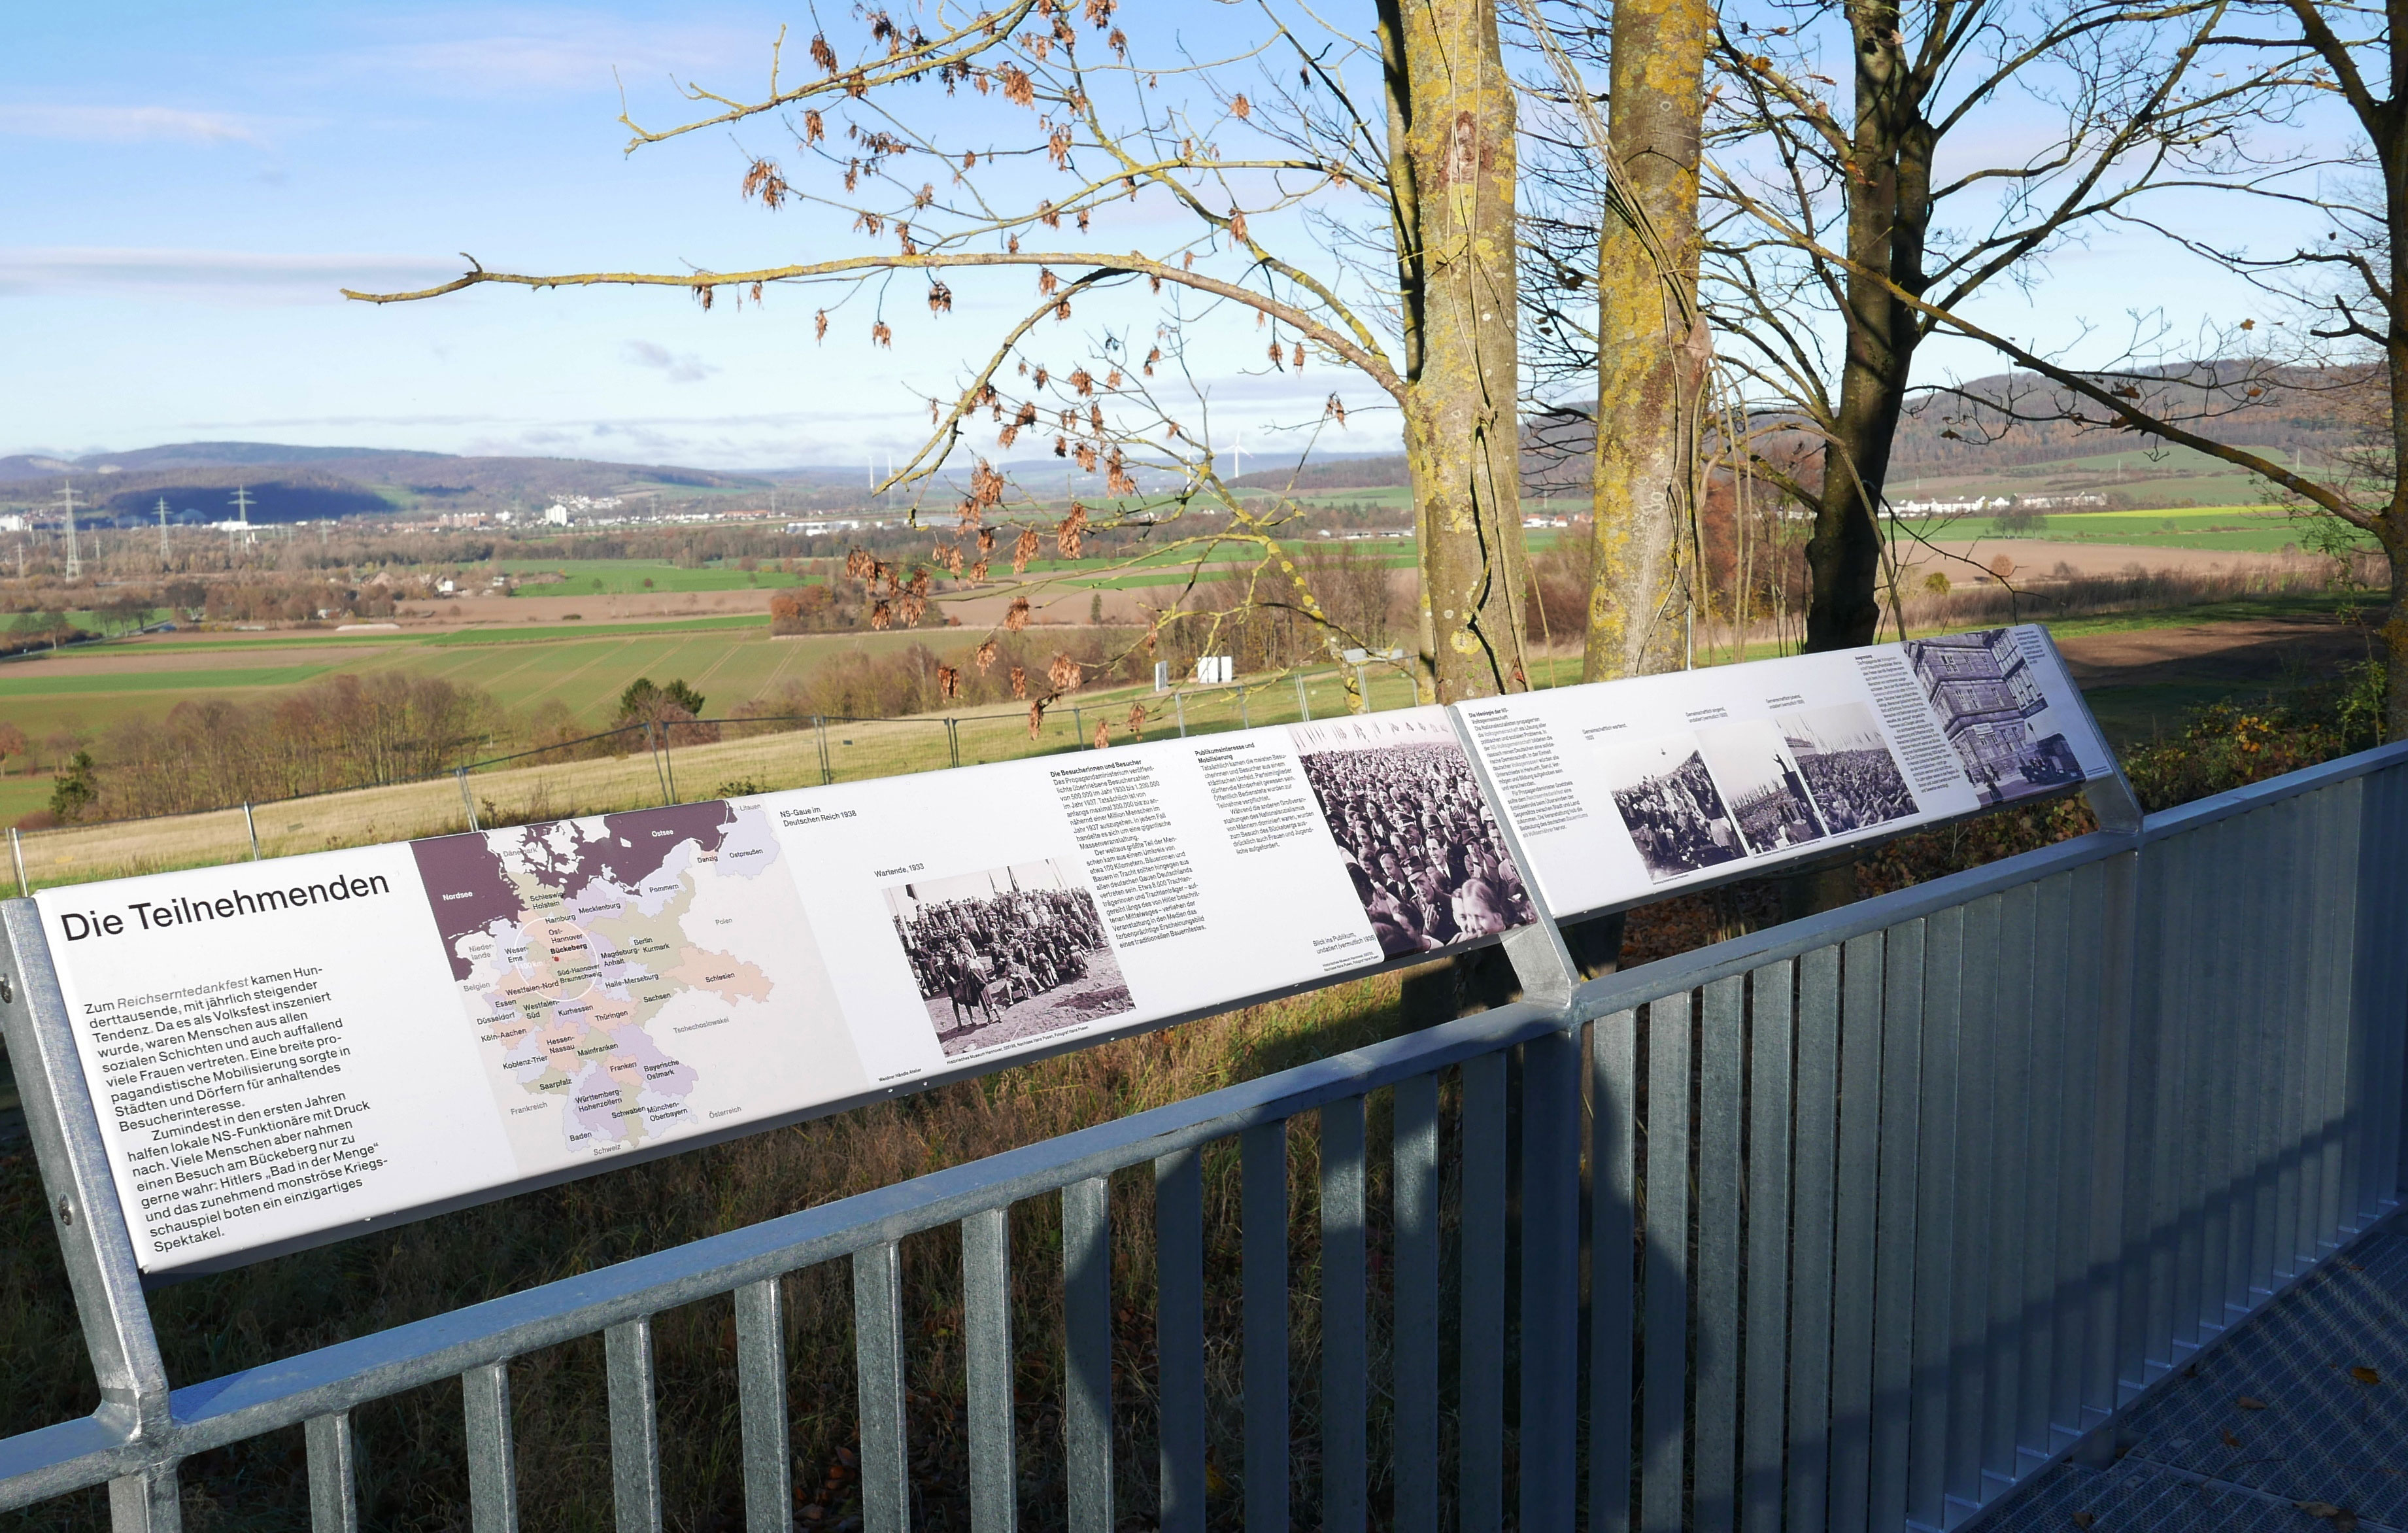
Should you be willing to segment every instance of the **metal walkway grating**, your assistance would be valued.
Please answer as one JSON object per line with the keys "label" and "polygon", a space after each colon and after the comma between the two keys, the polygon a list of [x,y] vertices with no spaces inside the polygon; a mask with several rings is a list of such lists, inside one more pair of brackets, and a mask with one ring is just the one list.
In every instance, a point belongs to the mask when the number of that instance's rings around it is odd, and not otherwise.
{"label": "metal walkway grating", "polygon": [[[2113,1427],[2118,1457],[2101,1468],[2060,1464],[2002,1501],[1981,1524],[1982,1533],[2057,1533],[2076,1527],[2094,1533],[2220,1529],[2307,1532],[2355,1526],[2366,1533],[2408,1533],[2408,1215],[2394,1215],[2300,1285],[2247,1321]],[[2346,1515],[2309,1514],[2300,1503],[2321,1503]]]}

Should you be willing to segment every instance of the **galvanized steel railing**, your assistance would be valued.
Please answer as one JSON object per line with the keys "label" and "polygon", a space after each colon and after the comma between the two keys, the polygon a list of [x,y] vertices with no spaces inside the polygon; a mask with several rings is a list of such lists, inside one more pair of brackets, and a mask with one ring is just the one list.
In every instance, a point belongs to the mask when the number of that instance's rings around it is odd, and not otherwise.
{"label": "galvanized steel railing", "polygon": [[[747,1533],[785,1533],[793,1526],[781,1275],[845,1256],[853,1265],[866,1528],[898,1533],[910,1525],[900,1239],[960,1226],[972,1520],[985,1533],[1017,1519],[1008,1212],[1025,1198],[1061,1198],[1068,1526],[1108,1533],[1132,1510],[1181,1530],[1207,1523],[1204,1148],[1240,1143],[1243,1434],[1235,1512],[1250,1529],[1363,1526],[1494,1528],[1882,1529],[1954,1526],[2075,1441],[2396,1201],[2402,1182],[2402,1056],[2408,1041],[2408,745],[2394,745],[2140,821],[2106,806],[2109,831],[1576,988],[1533,947],[1516,952],[1533,999],[1215,1093],[209,1382],[168,1391],[146,1314],[84,1311],[108,1404],[93,1417],[0,1441],[0,1508],[107,1482],[121,1533],[177,1526],[177,1462],[211,1447],[304,1424],[315,1528],[356,1527],[350,1410],[420,1384],[461,1380],[475,1533],[512,1533],[519,1522],[509,1399],[511,1359],[598,1332],[606,1338],[613,1489],[620,1533],[657,1533],[663,1519],[650,1320],[669,1308],[734,1294]],[[1109,1176],[1152,1167],[1159,1507],[1116,1508]],[[1298,1445],[1292,1414],[1288,1124],[1310,1113],[1320,1133],[1318,1440]],[[69,1135],[40,1147],[54,1203],[92,1209],[93,1158]],[[1391,1208],[1367,1207],[1367,1099],[1389,1092]],[[1291,1504],[1291,1453],[1318,1459],[1319,1506]],[[1394,1268],[1367,1282],[1367,1230],[1385,1224]],[[18,1005],[11,1044],[39,1043]],[[1373,1391],[1389,1430],[1369,1439]]]}

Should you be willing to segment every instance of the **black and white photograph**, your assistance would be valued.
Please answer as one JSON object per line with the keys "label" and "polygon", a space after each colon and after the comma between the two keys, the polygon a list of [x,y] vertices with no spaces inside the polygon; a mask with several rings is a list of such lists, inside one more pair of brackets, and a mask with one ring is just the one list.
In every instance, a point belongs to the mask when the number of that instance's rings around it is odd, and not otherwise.
{"label": "black and white photograph", "polygon": [[1291,726],[1290,733],[1317,802],[1346,858],[1351,878],[1386,956],[1396,959],[1499,933],[1529,923],[1534,912],[1523,877],[1478,789],[1472,767],[1443,718],[1369,716]]}
{"label": "black and white photograph", "polygon": [[1653,881],[1661,883],[1739,859],[1744,854],[1738,832],[1694,734],[1685,733],[1609,747],[1601,752],[1604,772],[1619,814]]}
{"label": "black and white photograph", "polygon": [[885,891],[894,924],[923,996],[939,1043],[948,1056],[1019,1042],[1135,1009],[1082,865],[1072,859],[1053,859],[896,885]]}
{"label": "black and white photograph", "polygon": [[2043,731],[2049,703],[2037,673],[2012,629],[2000,629],[1908,642],[1905,653],[1942,729],[1985,806],[2057,790],[2084,778],[2069,742],[2060,731]]}
{"label": "black and white photograph", "polygon": [[1767,855],[1825,838],[1828,834],[1812,802],[1797,760],[1770,720],[1741,720],[1700,730],[1698,733],[1710,772],[1720,787],[1747,849],[1756,856]]}
{"label": "black and white photograph", "polygon": [[1918,806],[1870,707],[1862,703],[1851,702],[1779,716],[1775,722],[1784,743],[1798,767],[1820,817],[1830,832],[1842,835],[1916,814]]}

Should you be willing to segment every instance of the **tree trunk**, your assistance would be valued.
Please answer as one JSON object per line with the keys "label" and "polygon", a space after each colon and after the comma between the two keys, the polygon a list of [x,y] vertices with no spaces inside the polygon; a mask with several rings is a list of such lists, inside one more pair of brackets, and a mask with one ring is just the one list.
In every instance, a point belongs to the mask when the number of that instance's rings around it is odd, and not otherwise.
{"label": "tree trunk", "polygon": [[1600,234],[1598,262],[1599,366],[1593,497],[1594,556],[1583,675],[1591,681],[1679,669],[1685,657],[1684,632],[1693,594],[1684,587],[1682,553],[1690,518],[1709,344],[1697,303],[1698,188],[1705,55],[1713,36],[1714,9],[1701,0],[1614,0],[1608,145],[1632,208],[1609,207]]}
{"label": "tree trunk", "polygon": [[1918,296],[1926,286],[1923,260],[1930,213],[1932,135],[1920,114],[1919,85],[1905,56],[1897,4],[1853,5],[1849,15],[1856,44],[1856,120],[1849,153],[1851,174],[1846,237],[1851,269],[1844,283],[1846,342],[1839,407],[1825,453],[1825,472],[1806,556],[1811,578],[1806,650],[1822,652],[1872,644],[1879,627],[1883,545],[1880,507],[1919,329],[1917,319],[1870,271]]}
{"label": "tree trunk", "polygon": [[1406,337],[1404,441],[1413,492],[1419,553],[1422,684],[1426,700],[1445,702],[1527,688],[1524,620],[1526,577],[1519,503],[1514,96],[1501,58],[1491,0],[1381,0],[1380,29],[1387,78],[1390,171]]}

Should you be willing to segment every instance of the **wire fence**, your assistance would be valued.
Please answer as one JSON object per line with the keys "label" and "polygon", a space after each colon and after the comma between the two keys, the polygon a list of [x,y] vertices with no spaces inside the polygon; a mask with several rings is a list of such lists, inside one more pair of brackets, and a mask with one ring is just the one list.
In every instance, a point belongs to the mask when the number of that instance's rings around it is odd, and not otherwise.
{"label": "wire fence", "polygon": [[418,778],[224,805],[194,812],[9,831],[16,892],[82,882],[629,809],[1017,759],[1095,746],[1099,730],[1110,744],[1228,730],[1346,714],[1355,694],[1373,711],[1412,706],[1418,700],[1412,679],[1394,668],[1375,665],[1136,692],[1056,699],[1032,727],[1029,710],[873,717],[831,714],[750,716],[635,723],[472,760]]}

